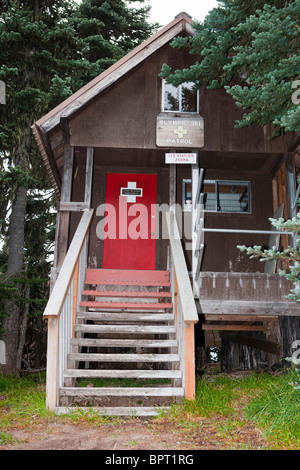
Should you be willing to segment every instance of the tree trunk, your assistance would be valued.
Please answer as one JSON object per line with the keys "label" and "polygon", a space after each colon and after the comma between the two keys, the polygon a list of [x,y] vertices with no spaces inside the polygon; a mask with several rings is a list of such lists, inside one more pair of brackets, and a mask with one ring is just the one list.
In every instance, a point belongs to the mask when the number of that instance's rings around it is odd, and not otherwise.
{"label": "tree trunk", "polygon": [[[17,190],[15,200],[13,205],[10,219],[9,246],[8,267],[5,277],[5,281],[7,282],[22,275],[24,255],[24,229],[27,199],[27,188],[20,186]],[[20,315],[21,317],[20,303],[17,298],[21,293],[21,286],[16,283],[17,290],[15,298],[10,299],[5,301],[5,310],[6,316],[1,324],[5,332],[1,336],[1,340],[4,341],[6,349],[6,363],[1,366],[1,371],[6,375],[18,375],[20,371],[20,355],[19,351],[20,347]]]}
{"label": "tree trunk", "polygon": [[9,248],[8,265],[5,280],[8,280],[21,274],[23,269],[24,249],[24,229],[27,199],[27,188],[21,186],[17,189],[16,196],[12,209],[10,220],[9,239]]}

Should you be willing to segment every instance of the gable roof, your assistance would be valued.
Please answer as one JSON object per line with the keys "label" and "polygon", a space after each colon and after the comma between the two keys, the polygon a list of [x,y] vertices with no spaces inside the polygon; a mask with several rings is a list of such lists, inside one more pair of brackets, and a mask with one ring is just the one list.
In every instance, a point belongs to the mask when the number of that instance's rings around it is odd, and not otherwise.
{"label": "gable roof", "polygon": [[113,84],[120,78],[178,35],[183,32],[194,35],[194,31],[192,27],[193,19],[186,13],[182,11],[175,19],[118,61],[71,96],[34,123],[32,130],[42,156],[51,181],[58,195],[60,191],[60,176],[55,164],[55,160],[53,156],[49,139],[48,133],[63,121],[69,118],[83,106],[104,90]]}

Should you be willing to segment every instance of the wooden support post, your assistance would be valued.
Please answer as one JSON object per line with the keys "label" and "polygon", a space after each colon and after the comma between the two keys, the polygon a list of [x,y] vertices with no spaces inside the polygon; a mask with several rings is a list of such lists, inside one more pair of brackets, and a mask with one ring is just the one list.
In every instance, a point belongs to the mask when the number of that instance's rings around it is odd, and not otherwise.
{"label": "wooden support post", "polygon": [[[64,155],[64,167],[61,200],[62,203],[69,202],[71,201],[72,182],[73,174],[74,148],[66,145]],[[59,229],[57,251],[57,267],[61,266],[64,259],[66,255],[68,247],[68,243],[70,212],[60,212]]]}
{"label": "wooden support post", "polygon": [[266,355],[266,360],[268,368],[269,368],[275,363],[280,361],[282,357],[283,353],[282,341],[279,320],[279,318],[275,319],[277,320],[269,321],[266,325],[266,340],[267,340],[276,344],[278,344],[278,347],[276,351],[276,347],[274,351],[275,352],[268,352]]}
{"label": "wooden support post", "polygon": [[[176,338],[178,341],[179,346],[180,350],[180,363],[179,367],[182,371],[183,370],[184,364],[183,365],[184,358],[182,358],[182,354],[183,352],[181,346],[180,348],[181,344],[180,331],[178,331],[179,311],[178,312],[179,307],[178,302],[179,302],[178,295],[178,286],[177,277],[174,269],[173,275],[174,277],[173,299],[174,318],[174,322],[177,327],[176,332]],[[172,386],[174,387],[178,387],[182,386],[182,379],[174,378],[176,379],[172,379]],[[178,367],[176,364],[175,367],[173,365],[173,369]],[[176,353],[176,350],[172,351],[172,352]]]}
{"label": "wooden support post", "polygon": [[185,386],[185,397],[191,400],[195,398],[195,386],[196,388],[195,379],[195,355],[194,332],[194,323],[186,323],[185,326]]}
{"label": "wooden support post", "polygon": [[243,335],[244,334],[224,332],[220,332],[220,337],[229,341],[247,346],[264,351],[268,353],[278,355],[282,354],[282,344],[261,338]]}
{"label": "wooden support post", "polygon": [[200,254],[196,252],[197,232],[195,228],[197,213],[197,203],[196,201],[197,197],[197,193],[199,181],[199,172],[198,165],[192,165],[192,173],[191,177],[192,183],[192,215],[191,219],[192,227],[191,231],[192,235],[192,267],[193,287],[193,291],[195,298],[199,298],[199,291],[198,284],[196,281],[196,271],[198,263],[198,258]]}
{"label": "wooden support post", "polygon": [[47,385],[46,390],[46,408],[50,411],[55,411],[57,404],[57,396],[58,364],[58,317],[48,317],[48,328],[47,351],[47,362],[46,381]]}
{"label": "wooden support post", "polygon": [[86,172],[85,187],[85,199],[84,201],[88,207],[89,209],[91,206],[92,187],[93,173],[93,161],[94,149],[92,148],[87,148]]}
{"label": "wooden support post", "polygon": [[174,273],[174,306],[175,324],[176,324],[178,320],[178,283],[176,273]]}
{"label": "wooden support post", "polygon": [[170,213],[174,213],[176,216],[176,187],[177,187],[176,183],[177,173],[176,168],[176,164],[170,164],[169,175],[169,201]]}
{"label": "wooden support post", "polygon": [[74,327],[76,320],[77,306],[78,290],[78,286],[79,268],[79,257],[76,263],[73,279],[73,339],[75,335],[74,329]]}

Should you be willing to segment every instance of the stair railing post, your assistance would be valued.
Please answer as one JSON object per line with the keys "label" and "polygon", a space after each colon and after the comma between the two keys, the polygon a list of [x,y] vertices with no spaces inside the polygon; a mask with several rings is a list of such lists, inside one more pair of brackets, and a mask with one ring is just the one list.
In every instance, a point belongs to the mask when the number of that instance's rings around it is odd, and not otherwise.
{"label": "stair railing post", "polygon": [[54,411],[58,404],[58,397],[59,389],[63,383],[63,372],[66,365],[67,355],[70,349],[70,342],[73,335],[73,328],[74,310],[76,312],[78,301],[78,290],[80,286],[79,278],[81,253],[83,252],[86,257],[86,240],[94,210],[89,210],[83,213],[82,217],[74,236],[63,263],[44,312],[44,317],[48,319],[47,371],[46,390],[46,406],[49,411]]}
{"label": "stair railing post", "polygon": [[46,381],[47,386],[46,391],[46,408],[51,411],[54,411],[57,403],[58,382],[58,317],[53,317],[48,319],[47,353],[47,358]]}
{"label": "stair railing post", "polygon": [[74,330],[74,326],[76,321],[76,317],[78,300],[78,291],[79,271],[79,259],[78,257],[75,268],[73,280],[73,317],[72,332],[73,330],[72,337],[74,338],[75,333]]}
{"label": "stair railing post", "polygon": [[191,283],[189,277],[179,232],[174,213],[171,212],[166,214],[170,243],[170,261],[172,258],[172,282],[175,295],[175,282],[177,285],[177,297],[173,296],[175,308],[175,317],[177,334],[177,338],[179,342],[180,365],[182,374],[182,385],[184,389],[185,398],[192,399],[195,397],[195,361],[194,338],[194,324],[198,322],[198,315],[195,303],[194,295]]}
{"label": "stair railing post", "polygon": [[195,354],[194,331],[194,323],[190,322],[184,322],[184,349],[185,371],[185,397],[188,399],[194,399],[195,397],[196,384],[195,363]]}

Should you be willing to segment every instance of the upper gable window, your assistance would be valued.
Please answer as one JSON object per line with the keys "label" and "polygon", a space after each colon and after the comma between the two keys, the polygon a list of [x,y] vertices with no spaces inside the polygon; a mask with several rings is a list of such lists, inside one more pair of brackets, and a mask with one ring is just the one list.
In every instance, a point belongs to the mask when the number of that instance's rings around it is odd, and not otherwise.
{"label": "upper gable window", "polygon": [[187,82],[182,84],[176,87],[171,84],[169,84],[163,79],[163,93],[162,108],[163,112],[193,113],[199,113],[199,90],[195,90],[195,84],[192,82]]}

